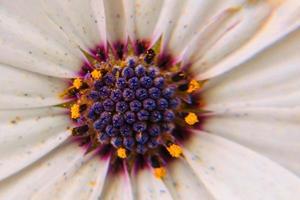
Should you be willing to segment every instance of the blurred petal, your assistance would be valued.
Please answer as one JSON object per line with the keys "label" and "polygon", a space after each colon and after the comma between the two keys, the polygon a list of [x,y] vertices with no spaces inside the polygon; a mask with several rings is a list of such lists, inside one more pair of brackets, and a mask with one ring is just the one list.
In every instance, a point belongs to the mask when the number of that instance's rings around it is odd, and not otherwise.
{"label": "blurred petal", "polygon": [[212,80],[207,85],[203,94],[206,104],[207,109],[216,111],[222,109],[232,107],[248,107],[252,106],[281,107],[289,107],[298,106],[300,101],[300,93],[299,89],[300,82],[299,78],[300,68],[300,58],[297,50],[300,48],[300,29],[293,32],[283,39],[238,68]]}
{"label": "blurred petal", "polygon": [[153,173],[147,168],[148,169],[143,169],[137,172],[137,174],[133,174],[131,178],[132,180],[133,188],[135,196],[135,199],[144,200],[157,200],[161,199],[168,200],[172,200],[172,198],[168,190],[162,181],[154,177]]}
{"label": "blurred petal", "polygon": [[188,162],[194,170],[194,171],[203,182],[206,187],[216,199],[294,199],[300,198],[299,192],[300,188],[300,179],[292,173],[266,158],[252,151],[237,144],[217,136],[203,132],[197,131],[192,139],[185,145],[184,154]]}
{"label": "blurred petal", "polygon": [[152,41],[153,33],[154,30],[158,20],[160,16],[160,12],[163,6],[164,2],[163,0],[133,0],[135,1],[129,0],[124,0],[124,4],[126,13],[128,34],[133,42],[136,42],[136,40],[142,41],[146,40],[147,41]]}
{"label": "blurred petal", "polygon": [[83,49],[87,51],[94,48],[98,46],[106,46],[105,22],[104,17],[104,10],[103,5],[101,1],[91,0],[71,0],[73,1],[65,0],[43,0],[44,4],[44,8],[48,15],[57,25],[69,38]]}
{"label": "blurred petal", "polygon": [[133,200],[133,196],[132,191],[130,180],[128,174],[123,172],[115,172],[117,173],[112,172],[108,174],[105,185],[102,191],[101,196],[97,199],[106,200]]}
{"label": "blurred petal", "polygon": [[84,154],[85,152],[83,148],[78,146],[79,145],[73,142],[71,143],[66,143],[62,145],[47,155],[37,162],[26,168],[16,175],[4,180],[0,182],[0,199],[30,199],[41,187],[67,175],[71,171],[77,168],[80,168],[82,163],[84,162]]}
{"label": "blurred petal", "polygon": [[197,199],[201,199],[210,200],[214,199],[194,172],[192,168],[189,165],[184,159],[181,159],[176,161],[168,166],[167,171],[168,175],[167,176],[164,180],[165,183],[174,200],[189,199],[195,200]]}
{"label": "blurred petal", "polygon": [[66,88],[66,83],[60,79],[45,76],[34,73],[21,70],[15,68],[0,64],[0,86],[1,84],[0,93],[0,109],[6,109],[29,108],[40,107],[59,104],[63,102],[63,99],[59,98],[59,94]]}
{"label": "blurred petal", "polygon": [[86,158],[84,162],[74,168],[70,168],[69,171],[65,171],[65,175],[52,182],[42,186],[42,190],[35,194],[33,199],[50,199],[67,199],[65,200],[73,199],[83,200],[90,199],[98,199],[103,187],[107,173],[109,165],[109,159],[100,160],[96,154],[93,158]]}
{"label": "blurred petal", "polygon": [[0,63],[35,72],[41,73],[49,76],[66,77],[70,77],[74,76],[76,71],[81,67],[81,52],[72,45],[64,34],[47,16],[43,11],[40,1],[34,0],[23,1],[21,0],[12,1],[8,0],[3,0],[0,4],[0,56]]}
{"label": "blurred petal", "polygon": [[[258,5],[252,8],[251,3],[249,7],[250,9],[249,15],[245,17],[240,25],[235,28],[223,37],[198,60],[194,65],[193,69],[197,71],[199,74],[198,78],[203,80],[208,79],[221,74],[231,69],[236,67],[250,59],[254,56],[280,40],[294,30],[299,28],[300,22],[300,17],[299,13],[300,9],[300,2],[296,0],[290,0],[286,1],[269,1],[269,3],[253,3]],[[261,18],[265,15],[272,10],[270,17],[266,18]],[[261,21],[261,26],[257,26],[259,21]],[[266,1],[256,1],[259,2],[268,2]]]}
{"label": "blurred petal", "polygon": [[19,110],[0,111],[0,158],[0,181],[25,168],[39,159],[54,149],[67,139],[70,134],[67,130],[69,123],[67,117],[62,109],[54,108],[40,108],[42,109]]}
{"label": "blurred petal", "polygon": [[299,132],[300,128],[300,107],[296,108],[244,108],[240,109],[238,108],[228,109],[221,113],[217,113],[206,121],[203,129],[207,131],[229,139],[252,149],[270,158],[300,176],[300,136]]}

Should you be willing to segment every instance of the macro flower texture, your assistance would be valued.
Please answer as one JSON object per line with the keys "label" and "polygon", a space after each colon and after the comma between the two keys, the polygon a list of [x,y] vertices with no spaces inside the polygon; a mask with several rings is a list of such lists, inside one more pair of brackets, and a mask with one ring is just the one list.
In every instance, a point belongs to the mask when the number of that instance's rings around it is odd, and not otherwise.
{"label": "macro flower texture", "polygon": [[57,200],[153,200],[157,199],[170,200],[193,199],[214,200],[300,200],[300,28],[300,0],[294,0],[12,0],[0,0],[0,199],[7,200]]}

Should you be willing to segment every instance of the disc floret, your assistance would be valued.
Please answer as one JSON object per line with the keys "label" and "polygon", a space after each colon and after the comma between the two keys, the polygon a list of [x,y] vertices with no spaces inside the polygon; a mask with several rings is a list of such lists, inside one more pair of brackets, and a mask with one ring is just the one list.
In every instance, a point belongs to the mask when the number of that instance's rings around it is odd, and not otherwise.
{"label": "disc floret", "polygon": [[153,50],[149,50],[144,54],[131,57],[126,60],[116,60],[108,58],[105,62],[96,60],[87,72],[81,77],[76,78],[72,81],[72,85],[66,94],[76,99],[70,107],[70,116],[78,126],[72,130],[72,134],[77,137],[82,137],[89,142],[90,148],[101,148],[106,146],[110,147],[112,153],[116,158],[133,161],[138,157],[142,156],[145,160],[149,160],[150,165],[154,170],[155,177],[162,178],[165,174],[163,152],[168,152],[170,157],[179,158],[182,154],[182,149],[178,143],[179,141],[173,133],[174,129],[184,123],[190,125],[194,125],[199,121],[196,113],[186,112],[190,103],[186,101],[187,97],[192,99],[192,93],[200,88],[200,84],[194,80],[188,80],[183,72],[170,70],[161,69],[153,62],[155,58],[155,54]]}

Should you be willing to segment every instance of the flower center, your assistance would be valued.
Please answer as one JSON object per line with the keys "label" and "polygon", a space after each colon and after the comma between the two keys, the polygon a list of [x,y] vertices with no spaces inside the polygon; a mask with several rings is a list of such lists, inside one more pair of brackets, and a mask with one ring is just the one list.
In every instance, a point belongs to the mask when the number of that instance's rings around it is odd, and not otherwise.
{"label": "flower center", "polygon": [[123,159],[129,162],[136,162],[140,157],[154,169],[154,175],[160,178],[165,174],[163,166],[165,165],[164,154],[166,153],[171,157],[177,158],[181,156],[182,152],[180,141],[186,136],[178,137],[173,131],[179,127],[192,126],[199,122],[197,109],[195,105],[193,93],[199,89],[201,85],[198,81],[189,79],[186,74],[174,67],[168,67],[168,69],[162,69],[157,65],[155,53],[151,48],[144,53],[137,56],[131,56],[126,59],[120,59],[108,58],[104,61],[100,61],[95,59],[82,76],[72,80],[72,85],[63,95],[73,97],[74,101],[70,104],[70,116],[75,123],[77,127],[73,128],[72,135],[79,138],[88,143],[90,150],[109,148],[111,155],[118,159]]}

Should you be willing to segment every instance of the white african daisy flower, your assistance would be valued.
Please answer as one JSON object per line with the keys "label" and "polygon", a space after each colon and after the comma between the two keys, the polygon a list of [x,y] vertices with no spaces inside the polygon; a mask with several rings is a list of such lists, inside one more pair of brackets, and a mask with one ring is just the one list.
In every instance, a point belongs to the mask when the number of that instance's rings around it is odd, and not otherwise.
{"label": "white african daisy flower", "polygon": [[285,200],[300,199],[300,91],[300,55],[300,0],[83,0],[0,0],[0,199],[10,200],[29,199],[102,199],[206,199],[231,200],[278,199]]}

